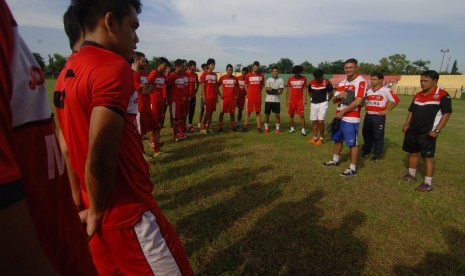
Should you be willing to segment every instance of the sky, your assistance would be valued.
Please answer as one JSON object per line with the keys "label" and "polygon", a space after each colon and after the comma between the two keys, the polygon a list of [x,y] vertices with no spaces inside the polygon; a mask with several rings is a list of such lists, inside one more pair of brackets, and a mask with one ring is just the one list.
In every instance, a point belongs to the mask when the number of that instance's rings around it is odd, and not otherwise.
{"label": "sky", "polygon": [[[296,65],[309,60],[315,67],[321,62],[355,58],[362,62],[378,64],[380,59],[395,54],[405,54],[410,61],[431,60],[430,69],[439,70],[442,62],[442,70],[451,69],[453,61],[457,59],[459,71],[465,74],[465,2],[461,0],[428,1],[420,0],[330,0],[320,1],[298,0],[281,1],[273,0],[251,0],[219,1],[197,0],[142,0],[143,10],[139,16],[140,26],[137,32],[140,39],[137,50],[145,53],[150,60],[152,56],[164,56],[171,60],[179,58],[196,60],[198,66],[209,58],[216,59],[216,71],[221,71],[228,63],[248,65],[257,59],[263,66],[289,57]],[[64,0],[7,0],[19,26],[20,33],[32,51],[40,53],[47,62],[49,54],[57,53],[66,56],[70,53],[69,44],[63,29],[62,16],[70,1]]]}

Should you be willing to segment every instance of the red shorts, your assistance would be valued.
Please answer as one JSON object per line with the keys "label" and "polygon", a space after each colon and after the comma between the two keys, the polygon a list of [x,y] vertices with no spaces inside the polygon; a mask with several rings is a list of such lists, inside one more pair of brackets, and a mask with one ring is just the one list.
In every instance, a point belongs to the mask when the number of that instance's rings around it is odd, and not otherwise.
{"label": "red shorts", "polygon": [[90,247],[95,264],[100,275],[192,275],[194,274],[191,268],[184,249],[172,226],[164,216],[159,208],[155,207],[152,211],[148,211],[143,214],[140,221],[131,228],[127,228],[118,230],[100,230],[97,234],[93,236],[90,242]]}
{"label": "red shorts", "polygon": [[142,135],[145,135],[147,132],[152,131],[160,130],[161,129],[159,124],[155,119],[152,112],[150,111],[148,112],[139,112],[137,118],[138,120],[139,130]]}
{"label": "red shorts", "polygon": [[169,106],[170,106],[170,110],[171,118],[176,119],[181,119],[185,117],[184,115],[185,111],[184,112],[185,107],[184,106],[184,102],[171,102]]}
{"label": "red shorts", "polygon": [[205,101],[204,104],[205,108],[205,112],[212,112],[216,111],[217,99],[206,99],[207,103],[205,105]]}
{"label": "red shorts", "polygon": [[160,102],[152,102],[152,104],[151,106],[154,119],[158,122],[159,122],[163,121],[165,116],[164,103],[163,101],[158,101]]}
{"label": "red shorts", "polygon": [[304,114],[304,105],[302,101],[291,101],[289,105],[288,112],[289,115],[295,114],[302,115]]}
{"label": "red shorts", "polygon": [[249,95],[247,103],[247,112],[251,113],[252,112],[261,112],[261,96],[257,97],[250,97]]}
{"label": "red shorts", "polygon": [[222,113],[226,113],[233,114],[235,111],[236,105],[236,101],[233,97],[232,99],[223,99],[221,103],[221,107],[220,112]]}

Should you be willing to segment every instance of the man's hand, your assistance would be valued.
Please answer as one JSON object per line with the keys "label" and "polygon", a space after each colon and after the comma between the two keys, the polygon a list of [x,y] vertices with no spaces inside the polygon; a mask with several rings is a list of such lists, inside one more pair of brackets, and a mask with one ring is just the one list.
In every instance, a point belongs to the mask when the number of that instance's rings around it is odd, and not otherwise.
{"label": "man's hand", "polygon": [[94,234],[98,231],[101,225],[101,223],[103,219],[103,214],[97,214],[93,212],[88,209],[87,209],[80,212],[79,213],[80,220],[83,225],[86,234],[88,238],[88,240],[90,240]]}
{"label": "man's hand", "polygon": [[340,112],[336,114],[335,118],[340,119],[342,119],[344,115],[343,112]]}
{"label": "man's hand", "polygon": [[429,131],[429,136],[433,138],[437,138],[438,137],[438,133],[437,133],[434,131]]}
{"label": "man's hand", "polygon": [[388,114],[388,111],[386,110],[382,110],[384,111],[380,111],[379,114],[380,116],[384,116]]}

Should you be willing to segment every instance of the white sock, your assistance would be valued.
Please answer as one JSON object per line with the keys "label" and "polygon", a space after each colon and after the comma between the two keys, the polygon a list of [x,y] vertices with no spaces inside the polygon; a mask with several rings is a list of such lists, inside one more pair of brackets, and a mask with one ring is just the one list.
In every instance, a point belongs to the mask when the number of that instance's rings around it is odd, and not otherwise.
{"label": "white sock", "polygon": [[430,185],[431,187],[432,183],[432,177],[425,176],[424,181],[424,183]]}
{"label": "white sock", "polygon": [[279,130],[280,128],[280,124],[276,124],[276,130]]}
{"label": "white sock", "polygon": [[294,131],[295,130],[294,127],[291,127],[291,131]]}
{"label": "white sock", "polygon": [[198,128],[201,128],[201,123],[198,123]]}
{"label": "white sock", "polygon": [[315,137],[312,138],[315,140],[315,141],[319,139],[315,136]]}
{"label": "white sock", "polygon": [[323,140],[324,140],[323,136],[322,136],[318,139]]}
{"label": "white sock", "polygon": [[306,131],[303,127],[301,131],[303,134],[306,134]]}
{"label": "white sock", "polygon": [[354,171],[356,171],[356,165],[352,164],[350,164],[349,168]]}
{"label": "white sock", "polygon": [[334,154],[333,157],[333,161],[338,162],[339,162],[340,158],[340,155],[338,155]]}
{"label": "white sock", "polygon": [[268,123],[264,123],[265,129],[268,129],[269,128],[269,124]]}
{"label": "white sock", "polygon": [[416,171],[418,171],[414,168],[410,168],[408,169],[410,176],[411,174],[414,178],[416,175]]}

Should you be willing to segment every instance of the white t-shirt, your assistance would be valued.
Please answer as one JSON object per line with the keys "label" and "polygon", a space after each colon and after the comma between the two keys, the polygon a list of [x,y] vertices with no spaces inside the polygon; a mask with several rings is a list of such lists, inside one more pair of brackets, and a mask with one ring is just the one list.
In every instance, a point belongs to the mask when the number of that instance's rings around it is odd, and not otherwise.
{"label": "white t-shirt", "polygon": [[[273,89],[284,89],[284,83],[283,79],[279,77],[277,78],[270,77],[266,82],[266,87],[270,87]],[[266,97],[266,102],[280,102],[280,94],[275,95],[271,95],[267,94]]]}

